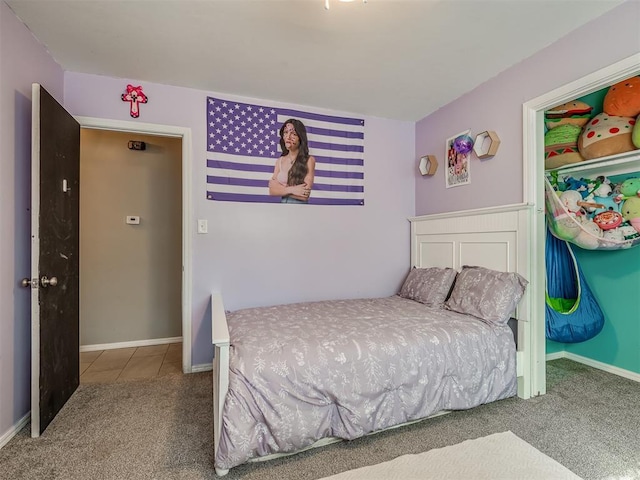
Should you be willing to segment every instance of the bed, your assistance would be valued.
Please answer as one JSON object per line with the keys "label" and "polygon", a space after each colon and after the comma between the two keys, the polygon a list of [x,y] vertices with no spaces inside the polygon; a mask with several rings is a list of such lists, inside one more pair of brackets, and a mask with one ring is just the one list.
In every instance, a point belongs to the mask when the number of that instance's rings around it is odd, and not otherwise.
{"label": "bed", "polygon": [[212,331],[214,347],[214,460],[216,472],[220,477],[239,464],[297,452],[341,439],[352,439],[436,415],[449,410],[466,409],[519,394],[523,397],[525,354],[522,341],[528,329],[511,329],[507,322],[512,316],[526,321],[526,292],[528,264],[521,250],[526,238],[527,210],[513,208],[499,211],[473,212],[453,223],[451,215],[411,218],[411,268],[398,294],[383,298],[311,302],[226,312],[220,292],[211,293]]}

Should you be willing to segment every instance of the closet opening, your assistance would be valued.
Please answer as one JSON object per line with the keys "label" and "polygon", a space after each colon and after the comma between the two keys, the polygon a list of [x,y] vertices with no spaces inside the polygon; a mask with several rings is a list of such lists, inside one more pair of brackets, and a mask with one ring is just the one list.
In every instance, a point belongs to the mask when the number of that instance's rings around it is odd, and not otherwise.
{"label": "closet opening", "polygon": [[[546,385],[544,359],[548,357],[545,330],[545,256],[546,252],[545,183],[548,173],[545,169],[545,111],[557,106],[603,90],[621,81],[640,74],[640,54],[636,54],[608,67],[604,68],[525,103],[523,107],[523,183],[524,201],[535,206],[535,218],[532,227],[532,263],[533,267],[532,284],[532,316],[535,320],[532,332],[539,362],[536,372],[537,385],[540,394],[546,393]],[[578,177],[587,176],[587,170],[591,170],[589,174],[601,175],[603,167],[611,175],[628,173],[633,170],[640,171],[640,149],[605,159],[596,159],[575,163],[564,167],[567,174],[573,172]],[[561,353],[590,365],[624,375],[626,370],[614,367],[609,368],[607,361],[599,360],[591,360],[583,354],[567,352],[565,348]]]}

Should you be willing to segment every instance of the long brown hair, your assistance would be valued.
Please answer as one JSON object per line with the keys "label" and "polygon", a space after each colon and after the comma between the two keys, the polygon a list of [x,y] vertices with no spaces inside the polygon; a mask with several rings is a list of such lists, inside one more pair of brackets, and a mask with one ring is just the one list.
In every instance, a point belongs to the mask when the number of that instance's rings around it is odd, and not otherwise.
{"label": "long brown hair", "polygon": [[304,124],[299,120],[291,118],[285,121],[281,127],[279,132],[280,136],[280,144],[282,152],[282,156],[286,156],[289,152],[285,145],[283,135],[284,129],[288,123],[292,125],[299,139],[299,149],[296,158],[289,171],[287,185],[292,186],[302,184],[308,172],[308,166],[309,152],[307,134]]}

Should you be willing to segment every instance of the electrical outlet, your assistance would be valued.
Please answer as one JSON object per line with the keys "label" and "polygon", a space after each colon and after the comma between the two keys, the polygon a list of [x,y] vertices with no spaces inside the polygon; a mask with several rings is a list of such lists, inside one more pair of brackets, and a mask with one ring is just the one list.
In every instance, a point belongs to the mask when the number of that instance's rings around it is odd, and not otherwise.
{"label": "electrical outlet", "polygon": [[198,222],[198,233],[200,234],[204,234],[208,233],[208,223],[206,219],[199,219]]}

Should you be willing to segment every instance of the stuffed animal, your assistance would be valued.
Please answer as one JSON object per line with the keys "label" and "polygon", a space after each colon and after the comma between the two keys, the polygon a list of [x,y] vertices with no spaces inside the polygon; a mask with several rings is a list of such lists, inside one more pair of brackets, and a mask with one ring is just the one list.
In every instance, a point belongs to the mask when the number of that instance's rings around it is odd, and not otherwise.
{"label": "stuffed animal", "polygon": [[617,116],[609,115],[604,112],[595,116],[583,129],[578,141],[578,149],[583,158],[588,160],[622,153],[635,150],[635,147],[631,140],[633,128],[635,124],[635,117]]}
{"label": "stuffed animal", "polygon": [[550,225],[555,236],[562,240],[569,241],[573,240],[581,231],[580,225],[571,214],[562,213],[558,215],[554,215],[553,220]]}
{"label": "stuffed animal", "polygon": [[552,108],[545,112],[545,125],[550,130],[561,125],[571,124],[576,125],[581,128],[589,121],[593,108],[585,102],[576,100],[574,101],[565,103]]}
{"label": "stuffed animal", "polygon": [[602,176],[601,176],[596,179],[597,186],[590,192],[588,196],[584,198],[585,202],[592,205],[586,207],[587,212],[591,213],[594,217],[599,214],[606,211],[620,212],[621,198],[618,196],[613,194],[613,189],[609,180]]}
{"label": "stuffed animal", "polygon": [[593,214],[594,216],[598,214],[607,211],[620,213],[621,204],[620,200],[616,197],[612,195],[609,196],[603,197],[596,196],[591,200],[587,198],[586,201],[594,206],[587,209],[587,211]]}
{"label": "stuffed animal", "polygon": [[580,162],[584,160],[578,148],[578,140],[582,130],[580,126],[572,124],[562,124],[548,131],[544,136],[545,148],[545,168],[547,170],[560,167],[569,164]]}
{"label": "stuffed animal", "polygon": [[582,196],[578,191],[574,190],[567,190],[562,192],[559,197],[560,201],[567,211],[572,214],[577,215],[581,215],[581,207],[579,204],[582,200]]}
{"label": "stuffed animal", "polygon": [[582,248],[592,250],[597,249],[600,243],[600,239],[603,238],[603,232],[598,225],[597,225],[592,221],[581,222],[581,230],[574,240],[574,242]]}
{"label": "stuffed animal", "polygon": [[577,179],[573,177],[565,177],[564,182],[565,186],[561,191],[574,190],[580,193],[583,199],[589,195],[589,184],[587,180],[583,178]]}
{"label": "stuffed animal", "polygon": [[625,199],[636,196],[640,197],[640,178],[634,177],[629,178],[622,182],[619,189],[621,196]]}
{"label": "stuffed animal", "polygon": [[613,228],[615,229],[611,229],[604,231],[603,235],[603,239],[614,242],[621,242],[625,240],[623,232],[620,228]]}
{"label": "stuffed animal", "polygon": [[625,200],[622,206],[621,211],[623,218],[629,222],[633,227],[636,231],[640,232],[640,197],[630,197]]}
{"label": "stuffed animal", "polygon": [[619,212],[611,211],[604,211],[597,214],[593,217],[593,222],[604,231],[614,229],[620,226],[623,222],[623,216]]}
{"label": "stuffed animal", "polygon": [[622,233],[624,240],[634,240],[640,237],[640,233],[626,221],[617,229]]}
{"label": "stuffed animal", "polygon": [[611,181],[607,177],[603,176],[598,176],[594,183],[594,188],[591,193],[592,193],[594,197],[606,197],[611,195],[613,190],[611,185]]}
{"label": "stuffed animal", "polygon": [[635,147],[640,149],[640,115],[637,116],[632,132],[632,143],[633,143]]}
{"label": "stuffed animal", "polygon": [[640,115],[640,76],[635,76],[617,83],[610,87],[605,96],[603,103],[603,109],[605,113],[612,116],[635,117]]}

